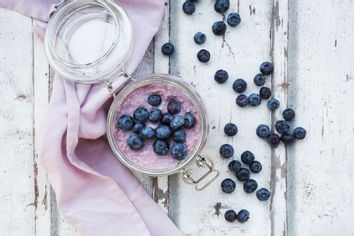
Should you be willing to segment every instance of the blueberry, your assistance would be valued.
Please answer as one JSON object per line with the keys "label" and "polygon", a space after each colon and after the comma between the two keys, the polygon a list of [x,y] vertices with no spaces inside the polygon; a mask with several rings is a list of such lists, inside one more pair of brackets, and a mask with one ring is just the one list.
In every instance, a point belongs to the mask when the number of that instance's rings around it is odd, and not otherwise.
{"label": "blueberry", "polygon": [[278,100],[273,98],[274,99],[269,100],[267,104],[268,109],[272,111],[274,111],[279,108],[280,104]]}
{"label": "blueberry", "polygon": [[270,136],[271,132],[270,128],[268,128],[270,127],[264,124],[261,124],[257,127],[256,132],[257,136],[261,138],[266,138]]}
{"label": "blueberry", "polygon": [[262,170],[262,166],[260,162],[258,161],[254,161],[250,164],[249,168],[250,167],[251,172],[256,173],[258,173]]}
{"label": "blueberry", "polygon": [[290,126],[288,122],[284,120],[279,120],[275,122],[275,129],[281,134],[288,134],[290,130]]}
{"label": "blueberry", "polygon": [[224,35],[226,31],[226,24],[222,21],[219,21],[215,22],[212,26],[212,30],[215,35]]}
{"label": "blueberry", "polygon": [[180,129],[175,130],[173,134],[174,140],[176,142],[181,143],[185,142],[186,138],[186,133],[184,129],[182,128],[178,128]]}
{"label": "blueberry", "polygon": [[232,157],[234,154],[234,150],[232,146],[228,144],[223,144],[220,148],[219,152],[222,157],[227,159]]}
{"label": "blueberry", "polygon": [[244,107],[248,105],[248,97],[246,95],[242,94],[238,96],[237,96],[236,100],[236,104],[241,107]]}
{"label": "blueberry", "polygon": [[239,212],[237,216],[237,221],[241,223],[244,223],[249,219],[250,215],[248,211],[244,209],[243,209],[240,211]]}
{"label": "blueberry", "polygon": [[170,128],[168,126],[164,125],[159,125],[156,129],[155,131],[156,135],[157,138],[160,139],[167,139],[171,136],[172,132]]}
{"label": "blueberry", "polygon": [[252,179],[249,179],[245,181],[243,187],[244,191],[247,193],[251,193],[255,191],[258,187],[258,185],[256,181]]}
{"label": "blueberry", "polygon": [[141,138],[142,137],[144,139],[150,139],[154,137],[155,135],[155,131],[152,127],[148,126],[143,128],[142,128],[139,134]]}
{"label": "blueberry", "polygon": [[236,79],[233,84],[233,90],[237,93],[241,93],[245,91],[247,87],[247,84],[245,80],[241,79]]}
{"label": "blueberry", "polygon": [[260,65],[260,70],[263,75],[270,75],[273,71],[273,64],[270,62],[265,62]]}
{"label": "blueberry", "polygon": [[169,43],[165,43],[164,45],[163,43],[161,50],[162,54],[166,55],[170,55],[174,52],[174,48],[173,44]]}
{"label": "blueberry", "polygon": [[270,145],[276,147],[280,142],[280,138],[278,134],[273,133],[267,138],[269,139],[267,139]]}
{"label": "blueberry", "polygon": [[141,149],[144,145],[144,143],[143,139],[139,137],[136,133],[132,133],[128,138],[127,142],[129,147],[133,150],[137,150]]}
{"label": "blueberry", "polygon": [[237,217],[237,213],[233,210],[227,210],[224,215],[225,220],[229,222],[233,222],[235,221]]}
{"label": "blueberry", "polygon": [[174,130],[175,130],[183,126],[185,122],[185,120],[184,116],[178,115],[177,115],[173,117],[170,123],[170,127]]}
{"label": "blueberry", "polygon": [[149,116],[149,113],[147,109],[142,107],[140,107],[136,109],[133,114],[134,119],[138,121],[143,123],[148,120]]}
{"label": "blueberry", "polygon": [[258,200],[263,201],[265,201],[269,199],[270,195],[270,191],[268,189],[264,188],[261,188],[257,190],[256,195],[258,199]]}
{"label": "blueberry", "polygon": [[260,98],[259,94],[258,94],[252,93],[254,94],[249,95],[248,99],[248,103],[253,106],[257,106],[260,105],[261,101],[261,96]]}
{"label": "blueberry", "polygon": [[237,134],[238,130],[237,126],[235,124],[231,123],[227,123],[224,128],[224,133],[228,136],[233,136]]}
{"label": "blueberry", "polygon": [[207,63],[210,59],[210,55],[209,51],[205,50],[207,49],[202,49],[197,53],[197,57],[200,62]]}
{"label": "blueberry", "polygon": [[205,43],[206,39],[206,35],[205,34],[201,32],[197,32],[194,36],[194,41],[195,43],[200,45],[201,44]]}
{"label": "blueberry", "polygon": [[271,89],[267,87],[263,87],[261,88],[259,93],[261,98],[263,99],[267,99],[270,98],[271,94]]}
{"label": "blueberry", "polygon": [[293,132],[293,137],[294,135],[295,139],[301,140],[305,138],[306,134],[306,130],[305,129],[301,127],[296,127],[298,128],[295,128]]}
{"label": "blueberry", "polygon": [[123,115],[118,118],[117,125],[121,130],[126,131],[130,130],[134,126],[134,122],[133,118],[127,115]]}
{"label": "blueberry", "polygon": [[241,154],[241,159],[243,163],[247,164],[251,164],[255,159],[255,157],[253,153],[249,151],[246,151]]}
{"label": "blueberry", "polygon": [[181,160],[185,159],[188,153],[188,149],[186,144],[184,143],[174,143],[171,148],[171,154],[173,158],[177,160]]}
{"label": "blueberry", "polygon": [[169,145],[167,141],[163,140],[160,140],[158,139],[154,141],[153,146],[153,150],[156,154],[161,155],[166,155],[168,153],[169,149]]}
{"label": "blueberry", "polygon": [[236,174],[237,179],[240,181],[245,181],[249,179],[250,177],[250,172],[247,168],[243,168],[243,166]]}
{"label": "blueberry", "polygon": [[293,109],[289,108],[288,108],[284,110],[282,114],[284,119],[287,121],[288,121],[292,120],[295,116],[295,111]]}
{"label": "blueberry", "polygon": [[264,75],[260,74],[257,74],[254,78],[254,84],[258,86],[263,86],[265,83],[265,79],[266,79]]}
{"label": "blueberry", "polygon": [[216,1],[214,5],[214,10],[219,13],[222,14],[226,12],[229,8],[230,7],[230,3],[229,0],[216,0]]}
{"label": "blueberry", "polygon": [[167,108],[168,112],[173,115],[174,115],[180,112],[181,110],[181,106],[182,108],[181,102],[177,101],[179,100],[173,99],[168,103]]}
{"label": "blueberry", "polygon": [[161,120],[162,116],[162,113],[160,109],[156,108],[152,108],[150,111],[149,117],[149,121],[153,122],[157,122]]}
{"label": "blueberry", "polygon": [[149,95],[149,96],[147,100],[148,104],[150,104],[152,106],[159,106],[161,104],[162,100],[161,96],[158,94],[153,94]]}
{"label": "blueberry", "polygon": [[241,168],[241,162],[237,160],[233,160],[229,163],[228,168],[231,172],[237,173]]}
{"label": "blueberry", "polygon": [[227,18],[227,23],[232,27],[234,27],[240,24],[241,20],[241,18],[239,14],[235,12],[233,12],[229,14]]}
{"label": "blueberry", "polygon": [[167,125],[169,125],[171,120],[172,120],[173,117],[174,116],[168,113],[166,113],[164,114],[163,115],[161,119],[161,123]]}
{"label": "blueberry", "polygon": [[138,133],[142,130],[140,129],[142,129],[146,126],[144,125],[146,124],[138,122],[133,126],[132,131]]}
{"label": "blueberry", "polygon": [[235,189],[236,185],[234,181],[232,179],[228,178],[224,179],[221,183],[221,188],[223,192],[228,193],[232,193]]}
{"label": "blueberry", "polygon": [[228,79],[229,75],[228,77],[228,72],[224,70],[220,69],[221,70],[218,70],[215,72],[214,79],[217,83],[221,84],[225,83]]}
{"label": "blueberry", "polygon": [[192,113],[188,112],[186,114],[185,112],[184,119],[185,117],[184,127],[188,129],[190,129],[194,127],[197,121],[195,117]]}
{"label": "blueberry", "polygon": [[293,134],[285,134],[281,135],[281,138],[280,138],[283,143],[286,144],[290,144],[294,141],[294,137]]}
{"label": "blueberry", "polygon": [[183,3],[182,8],[183,12],[188,15],[192,15],[194,13],[196,9],[195,4],[191,1],[187,1]]}

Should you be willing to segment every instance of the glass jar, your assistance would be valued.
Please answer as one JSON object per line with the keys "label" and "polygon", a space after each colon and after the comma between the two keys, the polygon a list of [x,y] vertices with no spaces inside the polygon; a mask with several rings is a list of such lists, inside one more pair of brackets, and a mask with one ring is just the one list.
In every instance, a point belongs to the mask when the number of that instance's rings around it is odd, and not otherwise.
{"label": "glass jar", "polygon": [[[200,97],[191,86],[178,77],[170,75],[155,74],[136,79],[124,72],[124,64],[129,57],[133,46],[133,29],[129,18],[124,9],[111,1],[97,0],[72,0],[64,2],[57,6],[49,21],[45,37],[45,49],[48,60],[53,69],[68,80],[80,83],[91,84],[105,82],[114,99],[109,111],[107,119],[107,135],[110,146],[117,159],[130,169],[137,172],[152,176],[168,176],[179,172],[186,183],[194,185],[196,190],[202,190],[218,177],[219,171],[215,170],[212,160],[206,157],[202,157],[201,152],[205,144],[208,133],[208,125],[206,111]],[[123,143],[116,140],[121,131],[116,129],[117,116],[125,100],[132,94],[144,88],[166,88],[161,94],[167,94],[172,91],[176,92],[177,96],[182,96],[195,111],[197,118],[197,123],[194,134],[198,134],[188,146],[188,153],[185,159],[178,161],[169,156],[160,160],[155,158],[152,164],[146,165],[142,163],[142,159],[147,159],[148,150],[144,153],[131,153],[126,149],[122,148]],[[119,86],[112,88],[113,77],[119,79]],[[196,178],[194,168],[201,170]],[[139,98],[133,103],[139,103],[143,98]]]}

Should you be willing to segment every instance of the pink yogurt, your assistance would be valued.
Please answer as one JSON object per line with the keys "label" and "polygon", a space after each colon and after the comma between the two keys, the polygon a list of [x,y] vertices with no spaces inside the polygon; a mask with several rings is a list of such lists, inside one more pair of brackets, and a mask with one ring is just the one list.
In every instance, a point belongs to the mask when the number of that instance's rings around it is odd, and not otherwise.
{"label": "pink yogurt", "polygon": [[[191,153],[200,139],[200,118],[196,107],[188,96],[180,89],[174,86],[163,84],[157,84],[156,83],[137,88],[128,95],[117,109],[114,120],[117,120],[121,115],[126,114],[131,116],[136,108],[141,107],[147,108],[148,110],[152,108],[147,102],[148,95],[159,93],[162,97],[162,102],[158,108],[162,110],[163,114],[167,112],[167,106],[168,102],[171,98],[175,98],[182,103],[182,109],[180,114],[183,114],[187,112],[191,112],[196,117],[197,121],[196,125],[191,129],[186,129],[186,144],[188,148],[188,154]],[[145,169],[154,170],[159,170],[173,168],[178,165],[179,161],[173,159],[170,153],[164,156],[158,155],[154,152],[152,146],[154,139],[149,140],[145,140],[145,146],[140,150],[131,150],[127,144],[127,140],[131,133],[131,131],[125,132],[117,128],[115,128],[114,137],[117,145],[121,152],[125,154],[126,158],[133,162],[135,164]],[[149,125],[155,129],[158,123],[154,123],[146,122],[146,125]],[[174,141],[170,140],[169,139],[170,147]]]}

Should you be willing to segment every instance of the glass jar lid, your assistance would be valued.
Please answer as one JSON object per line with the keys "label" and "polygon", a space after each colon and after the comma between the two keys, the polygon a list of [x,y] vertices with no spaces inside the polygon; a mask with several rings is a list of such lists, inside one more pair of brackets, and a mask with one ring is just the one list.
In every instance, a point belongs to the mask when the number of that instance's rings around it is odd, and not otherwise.
{"label": "glass jar lid", "polygon": [[130,56],[133,45],[133,29],[130,21],[124,9],[111,1],[97,0],[68,0],[59,5],[53,14],[48,24],[45,36],[45,49],[49,63],[55,71],[61,74],[65,78],[77,82],[90,84],[100,82],[104,80],[110,80],[113,74],[124,67],[124,64]]}

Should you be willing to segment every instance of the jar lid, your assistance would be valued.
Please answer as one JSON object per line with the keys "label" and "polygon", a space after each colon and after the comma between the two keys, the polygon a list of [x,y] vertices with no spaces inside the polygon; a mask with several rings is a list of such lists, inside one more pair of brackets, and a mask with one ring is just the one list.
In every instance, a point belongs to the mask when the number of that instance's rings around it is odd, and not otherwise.
{"label": "jar lid", "polygon": [[59,5],[53,14],[48,24],[45,36],[45,49],[48,60],[53,69],[60,74],[66,79],[77,82],[89,84],[97,83],[106,80],[111,80],[112,75],[124,67],[124,64],[130,56],[133,45],[133,29],[129,18],[124,9],[111,1],[97,0],[68,0]]}

